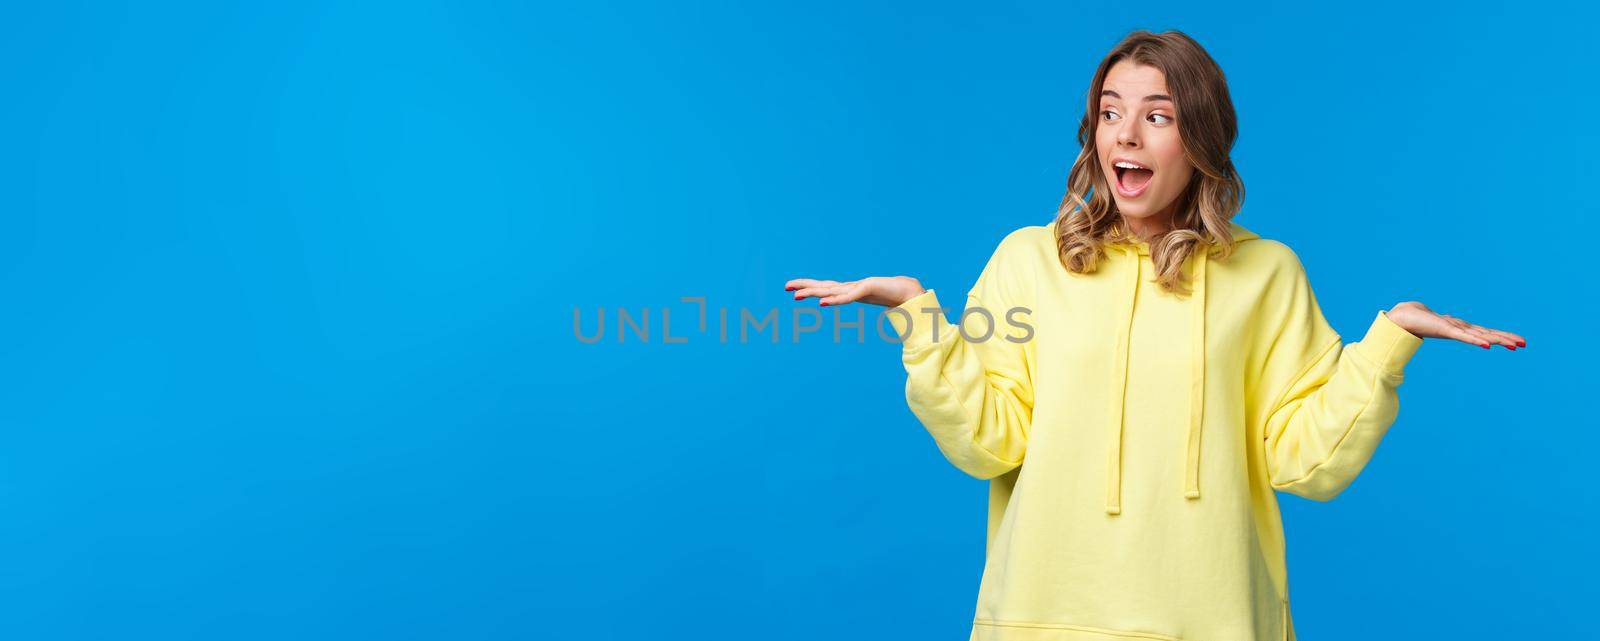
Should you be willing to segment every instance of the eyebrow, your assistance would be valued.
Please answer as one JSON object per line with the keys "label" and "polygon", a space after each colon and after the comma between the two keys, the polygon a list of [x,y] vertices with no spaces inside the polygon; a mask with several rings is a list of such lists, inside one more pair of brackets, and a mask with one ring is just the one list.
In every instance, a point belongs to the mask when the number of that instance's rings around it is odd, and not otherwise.
{"label": "eyebrow", "polygon": [[[1144,102],[1166,101],[1170,102],[1172,101],[1171,97],[1165,94],[1154,94],[1143,97]],[[1117,92],[1110,90],[1102,90],[1102,96],[1108,96],[1120,99],[1122,98]]]}

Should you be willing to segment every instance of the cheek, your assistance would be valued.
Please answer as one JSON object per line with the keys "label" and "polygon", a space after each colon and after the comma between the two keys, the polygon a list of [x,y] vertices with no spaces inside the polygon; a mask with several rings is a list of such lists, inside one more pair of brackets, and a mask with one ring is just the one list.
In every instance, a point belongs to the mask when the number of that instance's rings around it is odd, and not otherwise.
{"label": "cheek", "polygon": [[1096,156],[1094,160],[1095,165],[1106,178],[1108,180],[1115,180],[1115,173],[1113,168],[1106,162],[1106,158],[1112,152],[1112,146],[1108,145],[1103,142],[1097,142]]}
{"label": "cheek", "polygon": [[1186,159],[1180,157],[1171,161],[1165,166],[1171,169],[1165,172],[1167,185],[1175,188],[1187,184],[1193,172],[1193,168]]}
{"label": "cheek", "polygon": [[1193,169],[1183,152],[1181,144],[1175,144],[1160,151],[1157,155],[1167,177],[1180,184],[1186,183]]}

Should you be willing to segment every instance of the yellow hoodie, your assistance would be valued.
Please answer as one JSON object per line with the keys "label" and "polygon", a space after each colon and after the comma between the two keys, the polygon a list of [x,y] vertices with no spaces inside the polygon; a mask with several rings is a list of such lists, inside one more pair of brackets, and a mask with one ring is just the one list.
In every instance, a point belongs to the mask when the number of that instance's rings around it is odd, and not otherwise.
{"label": "yellow hoodie", "polygon": [[967,297],[959,329],[947,320],[932,289],[887,314],[901,337],[907,402],[949,462],[973,477],[990,480],[987,548],[971,639],[1000,641],[1278,641],[1295,639],[1289,608],[1284,539],[1275,489],[1324,502],[1339,494],[1360,472],[1397,414],[1402,369],[1423,341],[1377,312],[1363,339],[1347,345],[1323,317],[1298,256],[1285,245],[1230,223],[1236,251],[1224,260],[1195,250],[1184,267],[1194,292],[1188,296],[1167,293],[1157,285],[1147,243],[1113,243],[1095,274],[1073,274],[1058,262],[1053,224],[1020,228],[1002,240]]}

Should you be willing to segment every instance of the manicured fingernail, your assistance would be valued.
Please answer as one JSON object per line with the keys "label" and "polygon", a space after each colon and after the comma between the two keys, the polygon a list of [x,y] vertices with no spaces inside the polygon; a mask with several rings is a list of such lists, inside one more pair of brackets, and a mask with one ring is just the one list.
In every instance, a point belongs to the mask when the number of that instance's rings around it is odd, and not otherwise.
{"label": "manicured fingernail", "polygon": [[804,297],[798,295],[793,298],[796,300],[800,300]]}
{"label": "manicured fingernail", "polygon": [[1484,348],[1485,349],[1490,349],[1490,345],[1486,344],[1480,346]]}
{"label": "manicured fingernail", "polygon": [[1516,351],[1517,348],[1514,346],[1508,346],[1508,349],[1512,351]]}
{"label": "manicured fingernail", "polygon": [[1519,341],[1517,345],[1519,346],[1517,347],[1525,347],[1526,345],[1526,343],[1522,341]]}
{"label": "manicured fingernail", "polygon": [[828,303],[824,302],[820,302],[819,306],[828,306]]}
{"label": "manicured fingernail", "polygon": [[792,286],[787,286],[784,291],[793,291],[797,288]]}

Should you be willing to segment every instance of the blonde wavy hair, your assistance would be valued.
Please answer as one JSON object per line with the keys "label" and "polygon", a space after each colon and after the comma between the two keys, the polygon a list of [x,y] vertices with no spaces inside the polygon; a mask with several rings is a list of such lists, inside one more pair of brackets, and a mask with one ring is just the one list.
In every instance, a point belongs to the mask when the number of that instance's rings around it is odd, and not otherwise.
{"label": "blonde wavy hair", "polygon": [[1106,243],[1132,238],[1110,193],[1111,186],[1097,157],[1098,107],[1105,77],[1114,63],[1126,59],[1161,70],[1178,114],[1178,129],[1187,159],[1195,168],[1189,184],[1180,196],[1172,230],[1150,242],[1150,253],[1160,286],[1167,291],[1188,294],[1190,285],[1183,276],[1183,265],[1193,251],[1201,245],[1217,248],[1213,255],[1225,259],[1235,248],[1228,224],[1242,206],[1245,188],[1229,156],[1237,135],[1237,119],[1222,69],[1196,41],[1177,29],[1161,33],[1139,30],[1130,33],[1103,58],[1094,74],[1078,136],[1082,149],[1068,176],[1068,188],[1056,215],[1057,247],[1061,264],[1074,273],[1093,273],[1104,258]]}

